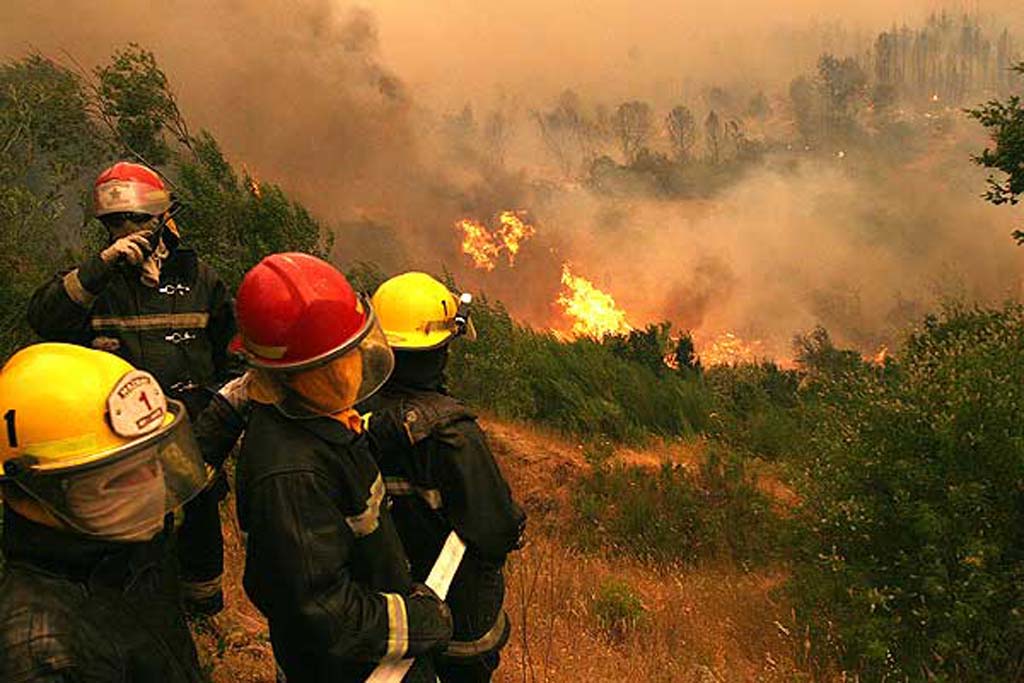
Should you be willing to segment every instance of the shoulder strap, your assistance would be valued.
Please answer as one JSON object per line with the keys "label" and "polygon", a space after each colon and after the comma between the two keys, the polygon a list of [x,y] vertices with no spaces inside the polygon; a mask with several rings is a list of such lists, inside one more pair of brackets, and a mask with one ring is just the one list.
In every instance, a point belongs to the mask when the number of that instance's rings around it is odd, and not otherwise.
{"label": "shoulder strap", "polygon": [[401,418],[404,430],[411,444],[416,444],[430,436],[437,429],[462,419],[474,419],[475,415],[463,404],[453,397],[434,392],[424,392],[411,395],[402,402],[402,414]]}

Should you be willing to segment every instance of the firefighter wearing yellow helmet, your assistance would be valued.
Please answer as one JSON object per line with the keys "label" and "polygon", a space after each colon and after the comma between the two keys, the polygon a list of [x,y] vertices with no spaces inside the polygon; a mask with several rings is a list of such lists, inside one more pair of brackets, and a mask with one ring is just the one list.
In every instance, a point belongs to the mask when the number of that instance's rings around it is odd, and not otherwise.
{"label": "firefighter wearing yellow helmet", "polygon": [[375,293],[371,301],[396,359],[393,373],[381,391],[360,407],[371,414],[368,423],[372,447],[393,503],[392,514],[413,568],[413,579],[424,580],[439,556],[451,531],[456,532],[467,548],[447,597],[454,621],[454,638],[438,661],[438,676],[444,683],[489,681],[499,662],[499,652],[509,637],[510,623],[502,607],[504,592],[503,566],[508,553],[520,546],[526,515],[513,499],[508,486],[472,413],[445,390],[444,375],[450,342],[462,336],[474,340],[476,333],[469,314],[472,298],[469,294],[455,295],[433,277],[419,272],[408,272],[389,279]]}
{"label": "firefighter wearing yellow helmet", "polygon": [[73,345],[46,342],[18,351],[0,371],[0,486],[4,504],[3,547],[8,569],[0,586],[0,681],[98,680],[196,682],[203,679],[180,605],[169,541],[172,513],[204,488],[209,477],[182,403],[167,398],[155,378],[114,355]]}

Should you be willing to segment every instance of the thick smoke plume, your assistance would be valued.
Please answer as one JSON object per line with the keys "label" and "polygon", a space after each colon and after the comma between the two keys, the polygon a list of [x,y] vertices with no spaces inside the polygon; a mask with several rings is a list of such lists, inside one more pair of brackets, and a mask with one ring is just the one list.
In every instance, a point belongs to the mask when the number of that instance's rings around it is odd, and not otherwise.
{"label": "thick smoke plume", "polygon": [[[63,50],[87,66],[101,63],[117,48],[134,41],[155,52],[194,127],[210,128],[232,159],[292,192],[337,231],[338,261],[372,260],[387,268],[450,268],[462,283],[502,298],[514,314],[536,326],[568,328],[554,303],[564,260],[615,297],[635,326],[664,319],[707,338],[724,331],[764,340],[768,351],[786,357],[792,334],[821,322],[841,340],[871,351],[946,295],[986,300],[1020,296],[1021,259],[1007,236],[1012,217],[980,201],[983,179],[967,158],[983,142],[963,124],[959,146],[936,137],[936,153],[907,166],[854,156],[765,164],[713,200],[649,200],[606,197],[566,181],[541,142],[531,113],[548,107],[562,90],[570,87],[588,102],[612,106],[626,99],[648,99],[660,117],[676,102],[704,107],[711,84],[783,94],[790,79],[811,69],[819,52],[854,53],[890,24],[917,20],[937,3],[913,0],[897,9],[879,0],[844,8],[812,0],[759,3],[736,0],[697,7],[662,0],[646,3],[599,2],[585,12],[536,0],[509,3],[453,2],[444,6],[381,0],[372,12],[329,0],[142,3],[116,0],[100,3],[10,0],[0,9],[0,55],[11,59],[34,49],[59,58]],[[485,221],[504,209],[525,210],[538,231],[512,267],[477,272],[459,251],[454,223],[465,216]],[[1001,21],[1019,26],[1021,11],[1015,2],[976,2],[953,11],[1000,13]]]}

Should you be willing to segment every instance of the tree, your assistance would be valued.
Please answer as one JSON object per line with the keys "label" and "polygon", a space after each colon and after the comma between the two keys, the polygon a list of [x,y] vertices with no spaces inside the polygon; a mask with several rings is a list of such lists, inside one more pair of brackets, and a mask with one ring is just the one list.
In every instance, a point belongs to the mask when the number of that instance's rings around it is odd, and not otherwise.
{"label": "tree", "polygon": [[759,91],[749,100],[745,113],[746,116],[760,120],[766,119],[771,113],[771,106],[769,101],[763,91]]}
{"label": "tree", "polygon": [[94,70],[99,83],[94,87],[94,111],[110,130],[117,143],[119,155],[138,158],[150,165],[164,165],[172,159],[172,150],[164,134],[170,134],[174,142],[186,148],[191,147],[191,136],[164,73],[158,66],[152,53],[133,43],[128,48],[115,53],[110,63]]}
{"label": "tree", "polygon": [[799,133],[805,142],[813,142],[817,140],[820,130],[820,109],[814,86],[806,76],[800,76],[790,83],[789,94],[794,117]]}
{"label": "tree", "polygon": [[25,59],[0,66],[0,356],[5,357],[10,351],[30,338],[24,322],[24,305],[33,288],[45,277],[64,250],[75,245],[80,221],[68,220],[69,211],[84,206],[87,185],[85,180],[108,145],[95,121],[88,114],[89,93],[80,76],[40,55],[33,55]]}
{"label": "tree", "polygon": [[650,136],[652,125],[652,114],[649,104],[640,101],[634,100],[620,104],[613,116],[612,123],[613,129],[618,139],[625,160],[627,164],[634,162]]}
{"label": "tree", "polygon": [[672,109],[666,117],[665,122],[666,131],[668,134],[673,154],[678,162],[683,162],[689,159],[696,137],[696,129],[693,115],[687,107],[679,105]]}
{"label": "tree", "polygon": [[565,90],[560,95],[554,108],[546,112],[532,111],[532,116],[537,123],[543,141],[548,149],[556,159],[564,175],[570,175],[579,164],[589,165],[595,156],[595,143],[598,137],[598,126],[589,119],[584,112],[580,97],[573,90]]}
{"label": "tree", "polygon": [[828,135],[845,135],[853,130],[857,105],[865,94],[867,83],[867,77],[856,60],[850,57],[839,59],[830,54],[823,54],[818,61],[818,86],[824,106],[824,118]]}
{"label": "tree", "polygon": [[722,125],[718,116],[714,110],[711,110],[706,118],[704,123],[705,135],[705,142],[710,160],[714,164],[719,163],[720,157],[722,132]]}
{"label": "tree", "polygon": [[[990,174],[987,180],[988,188],[984,196],[990,202],[997,205],[1007,204],[1016,205],[1024,193],[1024,101],[1019,95],[1011,95],[1004,101],[992,100],[981,106],[967,112],[970,117],[979,121],[988,131],[995,146],[984,149],[980,155],[974,155],[973,160],[983,167],[1000,171],[1006,177],[1000,178]],[[1018,244],[1024,245],[1024,230],[1018,229],[1012,233]],[[1013,67],[1015,72],[1024,76],[1024,61]]]}
{"label": "tree", "polygon": [[512,121],[502,108],[497,108],[488,117],[484,129],[484,136],[488,157],[491,163],[499,167],[504,167],[508,142],[512,134]]}

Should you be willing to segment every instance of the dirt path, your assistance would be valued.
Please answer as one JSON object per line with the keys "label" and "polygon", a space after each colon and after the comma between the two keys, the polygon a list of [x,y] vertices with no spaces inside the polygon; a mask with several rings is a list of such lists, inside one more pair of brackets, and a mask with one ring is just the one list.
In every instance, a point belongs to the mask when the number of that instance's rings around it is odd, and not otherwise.
{"label": "dirt path", "polygon": [[[501,683],[660,681],[679,683],[772,682],[805,680],[793,663],[798,644],[788,628],[788,610],[775,596],[783,577],[773,570],[746,574],[733,567],[675,568],[647,568],[626,561],[581,554],[564,540],[571,531],[571,495],[573,484],[588,468],[582,445],[537,428],[483,418],[482,422],[500,464],[516,496],[529,513],[529,544],[509,561],[506,606],[515,628],[494,681]],[[265,622],[245,597],[241,587],[243,560],[231,497],[222,510],[226,540],[227,609],[221,616],[196,623],[193,628],[204,665],[215,683],[274,683],[274,665]],[[601,626],[595,607],[603,590],[612,583],[623,585],[641,601],[642,613],[629,627],[609,630]],[[646,449],[621,449],[613,456],[632,465],[658,466],[664,459],[698,468],[703,447],[700,442],[677,442]]]}

